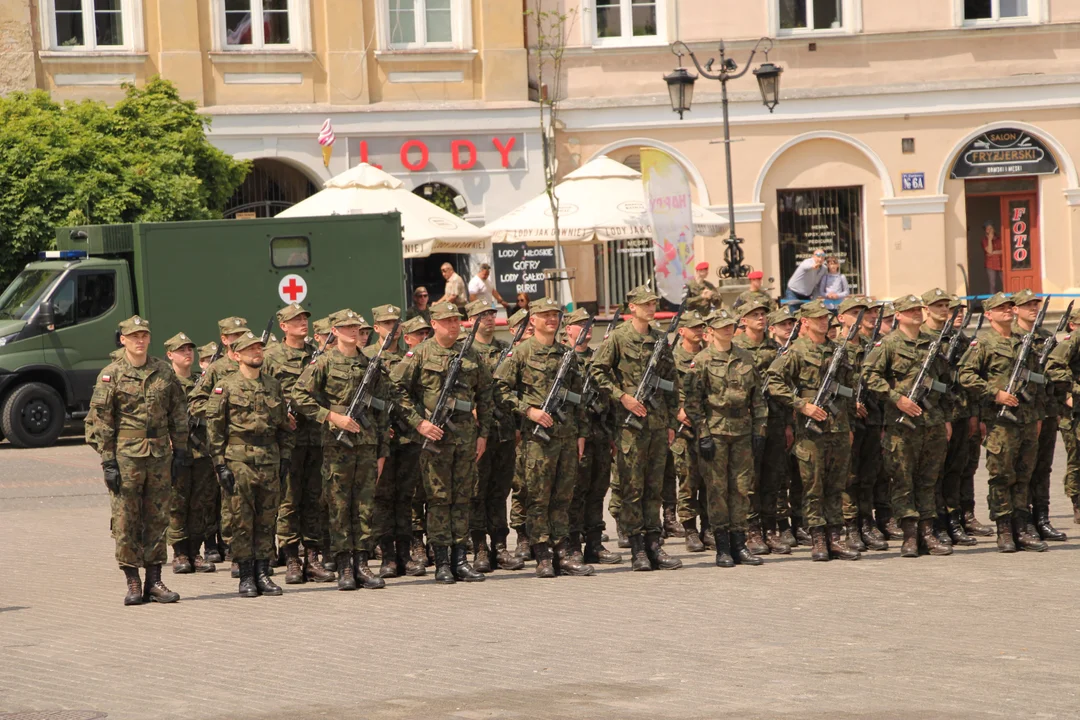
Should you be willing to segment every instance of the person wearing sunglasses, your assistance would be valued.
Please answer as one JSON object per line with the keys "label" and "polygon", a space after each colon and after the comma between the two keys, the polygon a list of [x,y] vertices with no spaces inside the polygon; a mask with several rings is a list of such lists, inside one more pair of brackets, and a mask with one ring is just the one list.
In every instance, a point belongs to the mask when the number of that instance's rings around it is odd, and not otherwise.
{"label": "person wearing sunglasses", "polygon": [[406,320],[417,317],[421,317],[430,325],[431,318],[429,306],[430,296],[427,288],[423,286],[418,286],[413,293],[413,304],[407,311],[406,316]]}

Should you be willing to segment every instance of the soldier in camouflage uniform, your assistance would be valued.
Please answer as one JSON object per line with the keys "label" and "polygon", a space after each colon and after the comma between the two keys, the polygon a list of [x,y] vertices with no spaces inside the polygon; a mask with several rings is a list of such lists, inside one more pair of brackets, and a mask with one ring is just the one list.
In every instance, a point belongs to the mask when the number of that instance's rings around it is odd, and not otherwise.
{"label": "soldier in camouflage uniform", "polygon": [[280,490],[291,468],[290,456],[294,443],[293,426],[288,416],[280,382],[263,371],[263,343],[259,337],[248,332],[231,343],[230,348],[239,363],[238,370],[221,379],[213,388],[205,404],[208,444],[218,482],[231,506],[233,522],[231,550],[240,570],[239,594],[243,597],[271,596],[282,595],[282,590],[269,577],[271,557],[274,553],[274,534],[280,501]]}
{"label": "soldier in camouflage uniform", "polygon": [[[953,546],[941,542],[934,531],[937,508],[935,489],[945,458],[951,427],[948,421],[948,400],[942,394],[931,390],[920,405],[908,397],[925,361],[934,336],[922,331],[924,303],[918,296],[908,295],[894,300],[897,328],[877,342],[865,362],[864,380],[867,390],[875,394],[882,404],[885,415],[885,436],[882,443],[885,460],[889,465],[892,480],[893,516],[899,518],[903,535],[901,557],[918,557],[921,547],[932,555],[951,555]],[[925,382],[933,384],[948,379],[948,367],[937,357],[932,363]]]}
{"label": "soldier in camouflage uniform", "polygon": [[[419,462],[422,439],[413,431],[405,432],[400,428],[395,428],[395,433],[400,431],[402,440],[409,440],[400,446],[395,473],[405,475],[413,487],[411,511],[411,531],[410,558],[406,565],[406,575],[423,575],[427,565],[434,563],[433,558],[429,564],[424,540],[426,512],[425,508],[423,484],[421,480]],[[431,336],[432,331],[428,321],[421,316],[414,316],[403,323],[401,328],[407,349],[411,350]]]}
{"label": "soldier in camouflage uniform", "polygon": [[[1053,383],[1044,383],[1040,385],[1032,385],[1029,391],[1041,393],[1043,399],[1042,410],[1038,416],[1041,421],[1036,458],[1030,485],[1029,519],[1033,520],[1033,525],[1028,528],[1030,533],[1044,540],[1061,542],[1067,540],[1067,535],[1052,526],[1049,516],[1050,494],[1050,480],[1060,415],[1064,400],[1064,394],[1059,398],[1057,390]],[[1019,336],[1027,334],[1033,327],[1042,302],[1031,290],[1025,289],[1013,294],[1015,318],[1012,332]],[[1041,354],[1045,342],[1052,335],[1052,331],[1043,326],[1037,330],[1031,353],[1037,357]]]}
{"label": "soldier in camouflage uniform", "polygon": [[745,305],[752,302],[760,303],[765,308],[767,313],[777,309],[777,302],[768,292],[762,289],[763,271],[753,271],[748,274],[748,280],[750,285],[749,289],[742,292],[737,298],[733,306],[734,310],[739,310]]}
{"label": "soldier in camouflage uniform", "polygon": [[594,569],[583,561],[579,546],[572,546],[569,540],[570,512],[579,461],[585,450],[585,413],[580,403],[575,404],[567,400],[563,408],[565,421],[542,410],[565,356],[571,359],[570,371],[564,381],[563,391],[580,395],[581,381],[576,355],[571,348],[557,340],[561,312],[558,303],[549,297],[531,302],[529,308],[534,334],[512,351],[495,375],[495,401],[508,414],[516,414],[521,418],[522,440],[519,450],[525,457],[525,480],[528,490],[527,527],[537,561],[536,577],[553,579],[557,574],[594,575]]}
{"label": "soldier in camouflage uniform", "polygon": [[[161,582],[161,565],[167,561],[166,532],[168,526],[173,468],[190,467],[192,462],[188,447],[188,421],[184,393],[167,362],[147,354],[150,342],[150,324],[137,315],[119,323],[120,338],[125,354],[105,367],[97,377],[85,423],[87,440],[101,457],[105,483],[110,493],[111,509],[111,530],[115,540],[117,561],[126,578],[127,588],[124,605],[134,605],[152,601],[163,603],[175,602],[180,597]],[[146,567],[145,585],[140,583],[139,567]]]}
{"label": "soldier in camouflage uniform", "polygon": [[[1037,454],[1041,395],[1037,394],[1031,404],[1005,391],[1018,354],[1021,338],[1012,333],[1013,303],[1009,296],[1000,292],[983,302],[983,308],[991,327],[983,329],[971,343],[960,364],[959,382],[979,402],[981,424],[985,426],[986,468],[990,476],[988,500],[991,518],[997,525],[997,546],[1002,553],[1016,552],[1017,548],[1032,551],[1044,551],[1048,546],[1028,530],[1029,485]],[[1016,420],[999,416],[1003,406]],[[1029,368],[1034,370],[1034,357],[1029,359]]]}
{"label": "soldier in camouflage uniform", "polygon": [[1064,491],[1073,503],[1073,524],[1080,524],[1080,443],[1078,439],[1080,424],[1077,420],[1077,412],[1080,407],[1080,337],[1076,330],[1080,327],[1080,309],[1073,312],[1068,323],[1069,333],[1051,353],[1046,369],[1048,381],[1054,383],[1059,397],[1063,397],[1060,420],[1060,430],[1067,457],[1067,467],[1063,479]]}
{"label": "soldier in camouflage uniform", "polygon": [[[632,552],[632,566],[635,571],[681,568],[681,559],[669,557],[660,545],[661,493],[666,460],[678,425],[678,378],[670,350],[659,356],[658,377],[672,385],[673,391],[657,390],[652,407],[647,407],[635,397],[656,344],[667,339],[651,325],[659,297],[647,286],[639,286],[628,293],[630,320],[619,325],[596,351],[591,371],[595,380],[621,407],[617,416],[616,458],[621,503],[618,524],[630,541]],[[628,414],[636,418],[627,424]]]}
{"label": "soldier in camouflage uniform", "polygon": [[732,568],[735,564],[760,565],[764,562],[747,548],[746,536],[755,471],[754,455],[764,451],[767,416],[767,408],[762,391],[762,381],[755,368],[753,354],[732,342],[737,321],[734,313],[720,309],[709,316],[709,346],[696,355],[683,379],[681,394],[683,408],[696,432],[702,474],[706,485],[710,519],[716,543],[716,566]]}
{"label": "soldier in camouflage uniform", "polygon": [[[329,509],[326,494],[326,483],[321,478],[322,486],[322,494],[320,500],[319,526],[322,531],[322,540],[319,546],[321,550],[320,556],[323,569],[329,572],[334,572],[336,568],[335,558],[330,550]],[[312,345],[324,352],[335,343],[335,338],[332,334],[329,317],[324,317],[311,323],[312,331]],[[313,430],[309,439],[315,452],[322,458],[322,444],[323,434],[321,429]]]}
{"label": "soldier in camouflage uniform", "polygon": [[[699,463],[696,431],[684,408],[680,407],[677,417],[680,424],[675,439],[670,448],[678,483],[677,494],[677,517],[683,528],[687,550],[691,552],[703,552],[706,548],[697,527],[697,516],[701,516],[701,532],[712,529],[709,524],[706,490]],[[707,325],[705,318],[699,311],[684,312],[680,320],[678,331],[679,340],[672,349],[673,358],[681,383],[685,382],[694,358],[703,348],[703,339]]]}
{"label": "soldier in camouflage uniform", "polygon": [[[190,465],[178,465],[174,468],[168,536],[168,541],[174,550],[173,572],[177,574],[200,572],[213,572],[217,569],[212,562],[207,562],[199,553],[206,531],[206,524],[217,500],[217,486],[214,480],[212,463],[206,452],[205,432],[196,432],[189,435],[189,447],[193,461]],[[197,383],[197,376],[193,376],[191,370],[195,357],[195,344],[187,335],[181,332],[164,342],[167,357],[186,399]]]}
{"label": "soldier in camouflage uniform", "polygon": [[687,285],[687,297],[685,310],[697,311],[704,316],[708,315],[712,310],[723,307],[723,302],[717,287],[708,280],[709,262],[702,261],[695,265],[695,278],[689,281]]}
{"label": "soldier in camouflage uniform", "polygon": [[[800,336],[792,343],[787,353],[780,355],[766,373],[766,386],[770,397],[786,408],[796,411],[794,454],[798,460],[803,490],[803,516],[812,537],[812,560],[825,561],[831,558],[854,560],[860,557],[859,552],[848,545],[843,530],[842,495],[847,483],[852,439],[849,419],[853,404],[840,397],[835,400],[836,414],[813,404],[834,353],[843,351],[836,342],[828,340],[829,312],[821,300],[817,299],[804,304],[799,311],[802,325]],[[835,381],[849,388],[853,386],[850,370],[843,363]],[[817,433],[807,427],[810,421],[816,423]]]}
{"label": "soldier in camouflage uniform", "polygon": [[[526,526],[527,512],[527,488],[525,482],[524,456],[516,451],[515,456],[514,473],[511,483],[512,490],[509,523],[510,527],[516,531],[516,543],[514,555],[524,561],[532,558],[532,549]],[[521,342],[531,337],[533,330],[531,324],[527,324],[528,314],[527,309],[522,308],[509,317],[507,325],[508,332],[515,333],[518,326],[523,322],[527,323]]]}
{"label": "soldier in camouflage uniform", "polygon": [[[220,539],[220,490],[216,482],[212,483],[211,496],[208,500],[207,515],[204,521],[204,530],[205,562],[210,563],[222,562],[223,558],[222,543]],[[218,343],[212,342],[198,348],[197,352],[200,370],[199,377],[206,371],[218,350]],[[187,392],[189,407],[194,387]],[[202,435],[205,436],[204,425]]]}
{"label": "soldier in camouflage uniform", "polygon": [[484,454],[492,422],[492,379],[487,366],[473,348],[464,354],[456,386],[450,390],[455,430],[441,428],[424,418],[435,408],[451,363],[460,353],[461,316],[455,303],[439,302],[432,307],[433,337],[410,350],[391,375],[407,423],[428,441],[420,456],[421,476],[425,486],[427,505],[427,532],[436,557],[436,582],[451,584],[458,580],[482,581],[485,577],[469,565],[466,544],[469,537],[469,515],[476,482],[475,462]]}
{"label": "soldier in camouflage uniform", "polygon": [[[470,514],[471,535],[475,552],[473,568],[484,574],[496,567],[507,570],[518,570],[524,568],[524,562],[507,549],[508,528],[506,507],[514,472],[516,448],[515,434],[518,423],[515,415],[493,405],[494,417],[486,451],[477,462],[477,487]],[[509,352],[509,344],[494,337],[496,311],[483,300],[475,300],[466,305],[466,313],[471,321],[480,323],[473,347],[493,375],[504,353]],[[488,546],[488,535],[492,542]]]}
{"label": "soldier in camouflage uniform", "polygon": [[[319,556],[324,530],[321,524],[323,512],[322,487],[322,451],[315,439],[322,430],[292,408],[291,399],[293,387],[306,369],[317,348],[307,341],[310,313],[295,302],[277,311],[276,318],[283,333],[283,341],[265,349],[263,371],[279,381],[291,421],[296,424],[295,445],[291,453],[291,466],[283,485],[276,529],[279,546],[284,548],[286,559],[285,584],[301,584],[306,581],[331,582],[336,577],[322,566]],[[300,542],[304,545],[304,559],[300,559]]]}
{"label": "soldier in camouflage uniform", "polygon": [[[801,480],[798,474],[797,459],[789,452],[794,440],[793,416],[791,411],[778,402],[771,400],[766,391],[765,395],[769,412],[766,434],[767,448],[762,465],[762,484],[771,485],[777,489],[776,515],[779,540],[790,548],[803,544],[810,544],[809,536],[801,525]],[[791,305],[784,305],[768,314],[767,318],[770,337],[777,346],[778,356],[788,341],[798,322],[792,312]],[[805,535],[805,541],[801,542],[796,536],[797,531]],[[764,383],[766,371],[759,371]]]}

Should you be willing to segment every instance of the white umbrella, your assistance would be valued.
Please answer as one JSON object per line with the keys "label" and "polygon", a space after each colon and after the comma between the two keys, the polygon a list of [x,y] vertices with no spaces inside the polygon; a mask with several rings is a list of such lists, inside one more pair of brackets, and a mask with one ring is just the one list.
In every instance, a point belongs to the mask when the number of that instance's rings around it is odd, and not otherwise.
{"label": "white umbrella", "polygon": [[[652,238],[653,232],[647,209],[641,173],[605,156],[596,159],[570,173],[555,188],[554,192],[559,201],[559,235],[562,243],[584,243],[635,238]],[[546,194],[542,194],[485,226],[496,243],[521,242],[554,242],[554,226],[550,205]],[[695,204],[692,208],[695,235],[718,236],[728,227],[726,219]]]}
{"label": "white umbrella", "polygon": [[385,172],[366,163],[360,164],[325,182],[323,190],[283,211],[276,217],[304,217],[353,214],[374,214],[398,211],[402,216],[404,251],[404,258],[427,257],[433,253],[477,253],[490,251],[490,232],[473,225],[406,189],[401,181]]}

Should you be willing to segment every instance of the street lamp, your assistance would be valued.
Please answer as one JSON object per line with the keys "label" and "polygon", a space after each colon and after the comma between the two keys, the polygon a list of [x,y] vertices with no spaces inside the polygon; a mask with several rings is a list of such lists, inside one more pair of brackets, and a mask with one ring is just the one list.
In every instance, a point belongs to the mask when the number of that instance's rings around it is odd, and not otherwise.
{"label": "street lamp", "polygon": [[[744,254],[741,248],[742,241],[736,234],[735,230],[727,82],[741,77],[748,72],[754,57],[759,50],[764,51],[766,62],[754,70],[765,107],[772,113],[779,100],[779,87],[782,68],[768,61],[768,53],[773,47],[772,39],[762,37],[752,50],[744,68],[740,72],[735,61],[726,57],[724,41],[719,43],[720,67],[718,72],[713,71],[714,59],[710,58],[703,66],[685,43],[677,40],[670,48],[681,59],[683,55],[688,55],[702,77],[720,81],[722,89],[722,110],[727,181],[729,236],[726,241],[725,264],[718,273],[725,278],[739,278],[747,275],[751,268],[743,264]],[[668,86],[673,111],[679,113],[680,119],[690,110],[693,96],[693,86],[698,77],[681,66],[663,78]]]}

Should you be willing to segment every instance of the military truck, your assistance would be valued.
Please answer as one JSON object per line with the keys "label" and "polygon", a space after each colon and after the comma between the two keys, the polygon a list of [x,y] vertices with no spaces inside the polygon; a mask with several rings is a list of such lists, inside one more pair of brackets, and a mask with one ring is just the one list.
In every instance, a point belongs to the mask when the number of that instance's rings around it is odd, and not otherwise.
{"label": "military truck", "polygon": [[162,342],[181,330],[201,344],[217,340],[217,319],[234,314],[247,318],[253,331],[261,333],[276,310],[291,301],[301,301],[316,319],[347,306],[367,315],[375,304],[404,303],[404,270],[399,213],[285,219],[219,220],[58,228],[55,251],[41,253],[39,260],[28,264],[0,295],[0,432],[16,447],[42,447],[54,444],[67,423],[85,418],[95,379],[119,345],[117,322],[138,313],[153,326],[152,353],[163,356]]}

